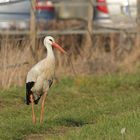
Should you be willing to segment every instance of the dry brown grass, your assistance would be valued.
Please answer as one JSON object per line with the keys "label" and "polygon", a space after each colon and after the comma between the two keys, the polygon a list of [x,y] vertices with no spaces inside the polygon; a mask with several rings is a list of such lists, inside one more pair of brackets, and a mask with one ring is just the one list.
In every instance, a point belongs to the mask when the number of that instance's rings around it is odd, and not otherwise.
{"label": "dry brown grass", "polygon": [[[93,40],[93,46],[86,48],[86,43],[84,47],[83,45],[85,41],[85,36],[81,35],[72,35],[56,37],[56,41],[64,47],[70,54],[72,63],[75,70],[77,74],[102,74],[128,72],[134,72],[138,70],[139,66],[140,52],[140,48],[136,44],[136,35],[130,36],[126,36],[118,34],[112,34],[110,35],[94,35]],[[24,40],[18,40],[19,37],[11,37],[1,36],[0,39],[0,87],[7,87],[19,85],[21,86],[25,83],[25,79],[27,72],[32,66],[35,62],[30,49],[30,42],[27,36],[22,39]],[[63,56],[57,51],[55,51],[56,59],[57,60],[56,77],[63,74],[68,75],[74,75],[73,69],[70,60],[67,56]],[[37,49],[36,54],[38,58],[38,61],[45,57],[46,53],[45,47],[42,45],[43,38],[37,39]]]}
{"label": "dry brown grass", "polygon": [[27,56],[28,58],[30,57],[28,51],[28,47],[22,47],[28,45],[24,42],[20,43],[20,41],[18,41],[6,38],[2,38],[1,40],[0,55],[1,60],[0,63],[0,70],[1,68],[0,75],[1,79],[0,80],[0,86],[5,87],[9,87],[14,84],[22,85],[23,84],[23,80],[25,76],[25,74],[27,70],[27,66],[26,66],[28,62],[27,60]]}

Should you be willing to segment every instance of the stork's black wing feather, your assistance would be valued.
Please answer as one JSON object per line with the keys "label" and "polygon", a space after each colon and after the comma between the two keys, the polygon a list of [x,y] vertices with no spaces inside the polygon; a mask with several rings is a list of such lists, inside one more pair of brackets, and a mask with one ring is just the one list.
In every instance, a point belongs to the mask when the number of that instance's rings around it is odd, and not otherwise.
{"label": "stork's black wing feather", "polygon": [[35,82],[31,81],[33,82],[30,82],[26,83],[26,104],[29,105],[30,103],[30,96],[32,93],[31,88],[34,86]]}

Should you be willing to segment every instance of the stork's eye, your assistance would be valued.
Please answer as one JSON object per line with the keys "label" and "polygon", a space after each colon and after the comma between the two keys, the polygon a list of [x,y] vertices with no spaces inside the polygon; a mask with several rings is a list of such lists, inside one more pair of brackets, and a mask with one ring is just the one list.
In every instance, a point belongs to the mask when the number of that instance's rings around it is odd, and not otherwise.
{"label": "stork's eye", "polygon": [[52,39],[48,39],[52,42],[54,41]]}

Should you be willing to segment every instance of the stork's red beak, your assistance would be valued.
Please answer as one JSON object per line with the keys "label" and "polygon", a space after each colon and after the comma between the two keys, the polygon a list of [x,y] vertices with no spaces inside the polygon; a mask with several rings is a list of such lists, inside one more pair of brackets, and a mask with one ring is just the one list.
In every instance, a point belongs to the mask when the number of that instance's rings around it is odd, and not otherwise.
{"label": "stork's red beak", "polygon": [[62,47],[57,44],[58,43],[53,42],[52,45],[54,47],[58,49],[63,53],[67,54],[67,53]]}

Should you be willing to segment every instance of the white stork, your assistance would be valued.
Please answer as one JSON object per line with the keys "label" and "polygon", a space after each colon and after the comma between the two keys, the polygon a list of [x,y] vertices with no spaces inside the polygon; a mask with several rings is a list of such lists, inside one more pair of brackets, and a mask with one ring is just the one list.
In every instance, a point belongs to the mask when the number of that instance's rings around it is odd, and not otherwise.
{"label": "white stork", "polygon": [[26,103],[28,106],[31,102],[32,108],[32,120],[35,125],[36,121],[36,118],[34,110],[34,104],[37,104],[40,98],[42,98],[41,108],[40,123],[42,123],[44,115],[44,104],[47,93],[53,82],[55,67],[55,58],[53,50],[52,46],[53,47],[59,49],[61,52],[67,54],[67,52],[61,47],[56,43],[55,42],[53,37],[49,36],[46,36],[44,40],[44,44],[47,50],[47,54],[46,58],[45,58],[32,67],[30,71],[28,72],[26,80]]}

